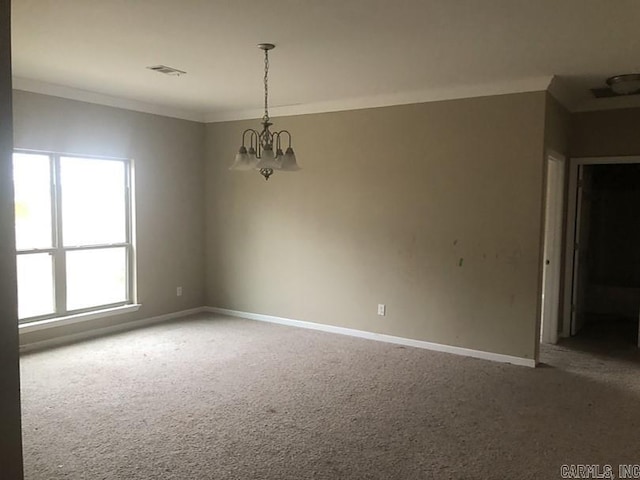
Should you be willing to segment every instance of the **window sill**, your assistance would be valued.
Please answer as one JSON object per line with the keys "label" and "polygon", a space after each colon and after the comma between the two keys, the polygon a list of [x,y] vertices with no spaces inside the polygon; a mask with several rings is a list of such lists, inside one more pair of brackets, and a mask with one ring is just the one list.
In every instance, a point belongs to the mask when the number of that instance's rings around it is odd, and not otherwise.
{"label": "window sill", "polygon": [[62,326],[85,322],[86,321],[109,317],[124,314],[135,312],[140,309],[141,304],[131,304],[122,306],[78,314],[55,318],[24,323],[19,325],[19,333],[21,334]]}

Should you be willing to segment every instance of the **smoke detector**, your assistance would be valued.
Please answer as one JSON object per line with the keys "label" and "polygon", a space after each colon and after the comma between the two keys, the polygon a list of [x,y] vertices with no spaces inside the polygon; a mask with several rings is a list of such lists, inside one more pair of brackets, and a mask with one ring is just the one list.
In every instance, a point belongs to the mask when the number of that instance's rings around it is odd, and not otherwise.
{"label": "smoke detector", "polygon": [[158,65],[154,66],[149,66],[145,68],[161,73],[172,76],[180,76],[186,74],[187,72],[171,67],[164,65]]}

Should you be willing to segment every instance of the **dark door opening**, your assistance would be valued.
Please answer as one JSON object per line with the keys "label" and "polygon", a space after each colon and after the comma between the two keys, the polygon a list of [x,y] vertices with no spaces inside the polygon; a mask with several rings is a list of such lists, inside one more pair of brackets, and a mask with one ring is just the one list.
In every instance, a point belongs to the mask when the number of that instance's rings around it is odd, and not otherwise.
{"label": "dark door opening", "polygon": [[638,336],[640,301],[640,164],[609,164],[605,165],[582,165],[581,177],[582,181],[578,192],[581,208],[577,226],[579,231],[579,263],[576,273],[578,277],[576,332],[577,337],[619,345],[638,345]]}

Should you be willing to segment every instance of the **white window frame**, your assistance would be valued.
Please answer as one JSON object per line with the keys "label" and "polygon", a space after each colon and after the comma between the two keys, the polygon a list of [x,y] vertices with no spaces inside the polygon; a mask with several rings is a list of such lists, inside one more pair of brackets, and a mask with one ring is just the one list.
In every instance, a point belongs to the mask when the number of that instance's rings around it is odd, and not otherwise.
{"label": "white window frame", "polygon": [[[54,313],[18,319],[20,325],[35,323],[47,324],[52,320],[70,318],[96,318],[89,313],[105,311],[117,313],[120,307],[136,305],[135,265],[134,226],[133,179],[133,161],[130,159],[89,155],[72,154],[21,149],[14,149],[14,153],[44,155],[49,157],[51,199],[52,248],[16,249],[16,256],[43,253],[47,253],[52,256],[54,300]],[[125,174],[125,241],[117,243],[64,246],[62,230],[62,194],[60,176],[61,157],[123,162]],[[66,253],[72,251],[118,248],[124,248],[126,253],[126,299],[120,302],[98,305],[80,309],[67,310],[66,282]],[[122,313],[131,310],[123,307]]]}

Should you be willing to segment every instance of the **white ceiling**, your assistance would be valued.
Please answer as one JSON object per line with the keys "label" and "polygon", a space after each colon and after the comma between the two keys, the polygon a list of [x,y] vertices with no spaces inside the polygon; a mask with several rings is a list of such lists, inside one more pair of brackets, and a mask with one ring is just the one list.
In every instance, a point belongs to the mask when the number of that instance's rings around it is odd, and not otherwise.
{"label": "white ceiling", "polygon": [[[263,59],[255,44],[268,41],[278,46],[271,54],[270,95],[273,114],[300,113],[545,89],[552,77],[559,93],[574,110],[604,108],[628,103],[632,99],[590,100],[587,88],[601,86],[607,76],[640,71],[640,0],[167,0],[13,0],[13,64],[16,88],[208,121],[261,116]],[[144,68],[159,63],[187,71],[182,77],[166,76]]]}

